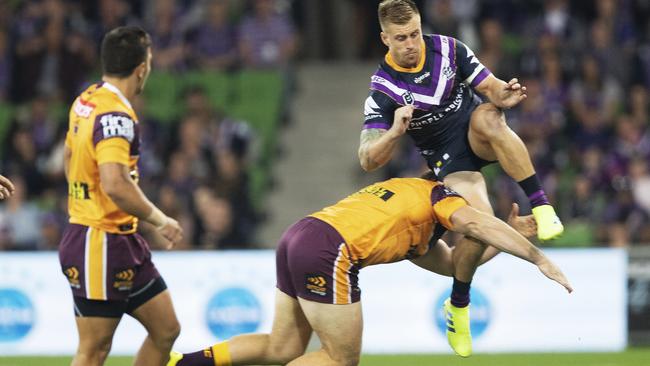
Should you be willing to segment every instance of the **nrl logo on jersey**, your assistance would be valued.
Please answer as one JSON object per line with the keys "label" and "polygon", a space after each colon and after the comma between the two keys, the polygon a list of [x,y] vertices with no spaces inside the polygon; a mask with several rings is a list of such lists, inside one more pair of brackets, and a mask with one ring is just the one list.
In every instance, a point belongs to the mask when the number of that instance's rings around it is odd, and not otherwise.
{"label": "nrl logo on jersey", "polygon": [[424,80],[430,76],[430,72],[428,70],[427,72],[419,76],[414,78],[414,82],[418,84],[422,83]]}
{"label": "nrl logo on jersey", "polygon": [[406,91],[402,96],[403,100],[406,105],[413,105],[414,103],[414,98],[413,94],[409,91]]}

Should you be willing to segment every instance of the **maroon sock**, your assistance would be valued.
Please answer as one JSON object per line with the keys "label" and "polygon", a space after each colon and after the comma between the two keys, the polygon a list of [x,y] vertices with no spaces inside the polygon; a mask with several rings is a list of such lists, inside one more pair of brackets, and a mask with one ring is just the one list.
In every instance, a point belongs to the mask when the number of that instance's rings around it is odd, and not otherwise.
{"label": "maroon sock", "polygon": [[178,362],[176,366],[214,366],[214,360],[212,352],[211,347],[202,350],[197,352],[183,354],[183,358]]}

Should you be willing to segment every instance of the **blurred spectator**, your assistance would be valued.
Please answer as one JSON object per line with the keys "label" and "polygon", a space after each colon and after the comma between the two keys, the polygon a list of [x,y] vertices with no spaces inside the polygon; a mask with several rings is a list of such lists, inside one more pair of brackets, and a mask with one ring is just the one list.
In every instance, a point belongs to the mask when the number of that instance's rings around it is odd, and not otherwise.
{"label": "blurred spectator", "polygon": [[575,139],[581,147],[587,147],[594,144],[603,145],[607,137],[607,129],[612,126],[615,113],[621,105],[621,90],[618,82],[608,76],[603,74],[596,59],[587,53],[582,59],[580,71],[580,78],[573,81],[570,91],[571,110],[578,123]]}
{"label": "blurred spectator", "polygon": [[154,15],[152,23],[149,27],[152,40],[154,59],[153,57],[154,67],[161,70],[180,71],[185,68],[185,48],[183,32],[179,31],[176,27],[179,22],[179,17],[175,0],[159,0],[154,2]]}
{"label": "blurred spectator", "polygon": [[210,0],[207,4],[207,10],[201,23],[193,32],[191,46],[197,66],[203,69],[222,70],[227,70],[235,66],[237,59],[237,44],[235,28],[230,20],[229,0]]}
{"label": "blurred spectator", "polygon": [[501,75],[508,80],[517,74],[517,66],[513,57],[504,49],[503,42],[503,32],[501,24],[494,19],[485,19],[480,24],[480,48],[476,55],[486,67],[496,75]]}
{"label": "blurred spectator", "polygon": [[13,183],[15,187],[15,191],[13,195],[2,204],[0,206],[0,248],[4,249],[21,250],[31,250],[38,249],[42,242],[41,232],[39,229],[42,217],[41,212],[35,202],[28,201],[28,193],[24,177],[17,175],[12,175],[8,177]]}
{"label": "blurred spectator", "polygon": [[276,11],[276,0],[252,0],[253,14],[244,17],[238,31],[239,39],[239,52],[245,67],[256,68],[272,68],[279,69],[287,67],[296,52],[296,36],[292,22],[287,15]]}

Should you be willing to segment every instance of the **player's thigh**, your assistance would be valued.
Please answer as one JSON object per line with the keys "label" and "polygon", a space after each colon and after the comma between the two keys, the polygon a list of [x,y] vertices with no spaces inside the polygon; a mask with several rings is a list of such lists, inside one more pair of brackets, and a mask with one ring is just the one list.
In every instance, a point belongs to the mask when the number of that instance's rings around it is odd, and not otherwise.
{"label": "player's thigh", "polygon": [[482,159],[489,161],[493,161],[497,160],[496,153],[492,147],[491,140],[507,126],[505,123],[505,117],[500,110],[490,103],[485,103],[478,106],[471,114],[468,135],[470,147],[475,154]]}
{"label": "player's thigh", "polygon": [[479,172],[462,171],[449,174],[444,179],[444,184],[451,189],[458,193],[467,201],[469,205],[481,211],[492,214],[494,213],[490,203],[487,191],[487,187],[483,175]]}
{"label": "player's thigh", "polygon": [[328,304],[311,301],[299,298],[300,305],[309,323],[319,338],[324,349],[332,359],[339,361],[343,361],[351,359],[358,359],[361,349],[361,343],[363,323],[361,302],[359,301],[350,304],[340,305]]}
{"label": "player's thigh", "polygon": [[169,291],[165,289],[149,299],[132,311],[129,311],[130,315],[140,322],[147,330],[150,336],[154,341],[169,342],[173,342],[180,332],[180,324],[177,318]]}
{"label": "player's thigh", "polygon": [[107,352],[110,348],[112,343],[112,339],[116,329],[120,321],[120,318],[106,317],[83,317],[77,316],[75,319],[79,336],[79,350],[83,353],[91,353],[105,351]]}

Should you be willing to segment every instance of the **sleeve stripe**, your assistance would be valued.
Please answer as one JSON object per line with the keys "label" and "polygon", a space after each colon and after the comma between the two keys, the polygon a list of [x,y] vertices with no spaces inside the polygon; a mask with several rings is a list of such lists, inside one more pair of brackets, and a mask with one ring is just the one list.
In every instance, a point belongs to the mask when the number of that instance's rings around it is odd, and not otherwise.
{"label": "sleeve stripe", "polygon": [[381,129],[389,129],[390,127],[391,126],[387,123],[383,122],[371,122],[373,123],[368,123],[363,126],[363,129],[376,129],[374,128]]}
{"label": "sleeve stripe", "polygon": [[479,74],[479,73],[485,69],[485,66],[481,64],[479,64],[479,65],[474,71],[465,81],[466,83],[471,84],[474,80]]}

